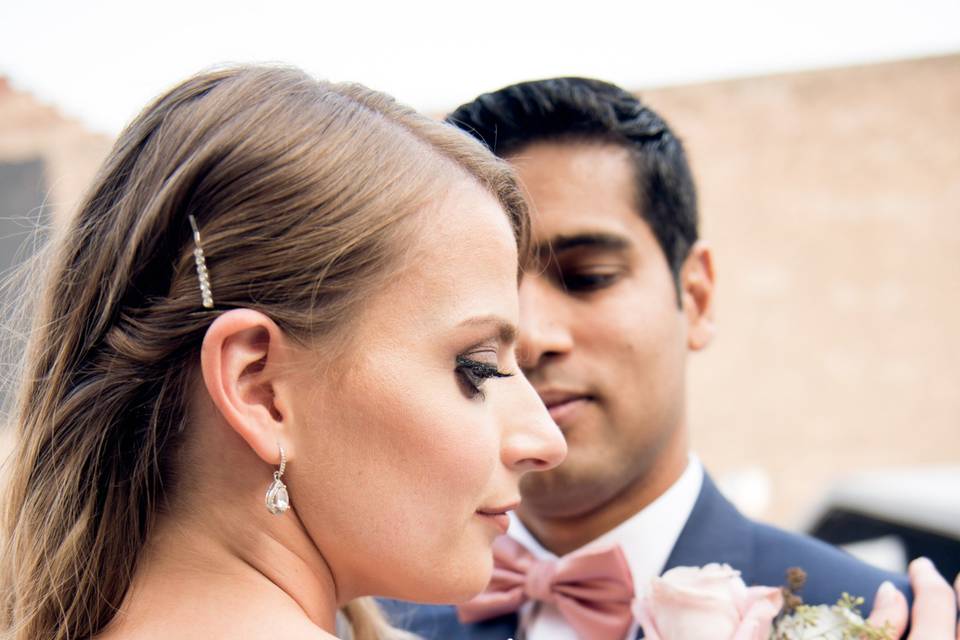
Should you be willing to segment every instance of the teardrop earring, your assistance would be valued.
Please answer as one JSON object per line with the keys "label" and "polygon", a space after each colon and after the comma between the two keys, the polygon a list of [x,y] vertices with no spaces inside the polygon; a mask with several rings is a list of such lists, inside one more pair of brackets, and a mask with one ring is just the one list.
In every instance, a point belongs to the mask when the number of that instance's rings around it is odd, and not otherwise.
{"label": "teardrop earring", "polygon": [[265,503],[268,510],[275,515],[280,515],[287,511],[290,507],[290,502],[288,492],[286,486],[281,479],[285,469],[286,461],[285,452],[282,446],[278,443],[281,459],[279,468],[273,474],[274,480],[269,486],[266,493]]}

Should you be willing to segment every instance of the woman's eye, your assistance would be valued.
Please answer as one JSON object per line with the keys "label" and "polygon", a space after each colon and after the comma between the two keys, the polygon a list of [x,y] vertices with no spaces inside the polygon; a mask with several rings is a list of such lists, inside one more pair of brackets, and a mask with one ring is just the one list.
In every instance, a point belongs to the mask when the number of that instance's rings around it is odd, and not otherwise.
{"label": "woman's eye", "polygon": [[455,371],[464,393],[470,398],[480,397],[482,400],[484,396],[482,388],[486,380],[490,378],[498,378],[509,377],[514,374],[499,371],[498,366],[469,358],[465,356],[457,356]]}
{"label": "woman's eye", "polygon": [[619,277],[618,273],[565,272],[564,272],[560,273],[560,281],[565,289],[571,291],[590,291],[602,289],[613,284]]}

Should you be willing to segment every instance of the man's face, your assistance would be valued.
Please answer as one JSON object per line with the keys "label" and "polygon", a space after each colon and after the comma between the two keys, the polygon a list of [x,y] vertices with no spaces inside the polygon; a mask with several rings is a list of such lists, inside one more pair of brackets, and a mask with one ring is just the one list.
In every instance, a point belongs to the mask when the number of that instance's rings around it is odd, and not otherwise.
{"label": "man's face", "polygon": [[520,355],[525,371],[567,439],[569,453],[565,462],[551,472],[529,475],[522,481],[523,509],[543,517],[570,517],[583,515],[607,503],[646,477],[663,450],[685,447],[685,365],[691,314],[680,308],[674,282],[664,254],[650,228],[637,211],[633,173],[627,150],[618,146],[600,143],[551,142],[532,144],[507,159],[516,167],[532,203],[534,237],[546,260],[523,276],[520,288]]}

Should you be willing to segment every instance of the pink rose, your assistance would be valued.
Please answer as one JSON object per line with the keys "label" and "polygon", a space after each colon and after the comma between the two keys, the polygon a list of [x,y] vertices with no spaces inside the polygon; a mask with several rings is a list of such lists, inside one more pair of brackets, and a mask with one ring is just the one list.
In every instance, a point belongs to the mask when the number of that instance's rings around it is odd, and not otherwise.
{"label": "pink rose", "polygon": [[677,567],[652,580],[649,589],[635,604],[635,614],[643,629],[648,640],[768,640],[771,631],[772,622],[782,607],[783,599],[780,589],[769,587],[747,587],[736,570],[725,564],[709,564],[702,568]]}

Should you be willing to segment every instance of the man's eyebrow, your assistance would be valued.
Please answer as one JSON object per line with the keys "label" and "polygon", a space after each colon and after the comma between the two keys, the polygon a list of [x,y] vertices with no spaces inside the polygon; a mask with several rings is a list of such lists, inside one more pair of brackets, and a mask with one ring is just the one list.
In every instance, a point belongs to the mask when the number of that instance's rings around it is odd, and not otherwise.
{"label": "man's eyebrow", "polygon": [[547,257],[552,254],[556,255],[572,249],[581,248],[608,250],[626,250],[630,245],[629,240],[620,235],[602,232],[591,232],[568,235],[557,235],[546,242],[538,244],[537,253],[542,257]]}
{"label": "man's eyebrow", "polygon": [[486,315],[469,318],[458,324],[459,327],[468,326],[479,326],[490,325],[495,331],[497,337],[502,344],[512,344],[517,340],[518,330],[515,325],[496,315]]}

